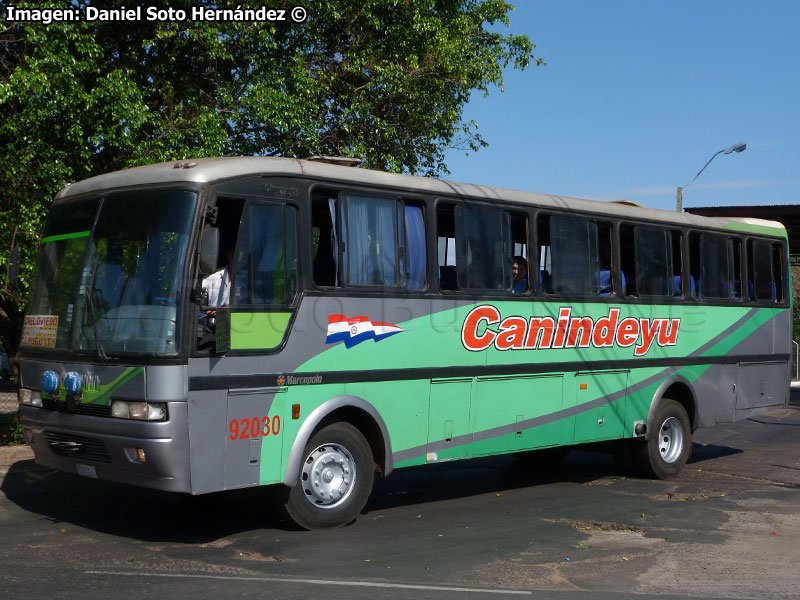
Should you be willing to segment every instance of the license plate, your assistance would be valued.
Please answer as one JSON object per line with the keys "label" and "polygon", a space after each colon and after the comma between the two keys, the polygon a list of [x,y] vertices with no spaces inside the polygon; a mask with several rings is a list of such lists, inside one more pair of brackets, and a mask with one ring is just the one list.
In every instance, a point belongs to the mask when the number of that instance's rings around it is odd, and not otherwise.
{"label": "license plate", "polygon": [[84,477],[92,478],[96,479],[97,477],[96,469],[94,466],[82,464],[77,464],[76,466],[77,470],[77,474]]}

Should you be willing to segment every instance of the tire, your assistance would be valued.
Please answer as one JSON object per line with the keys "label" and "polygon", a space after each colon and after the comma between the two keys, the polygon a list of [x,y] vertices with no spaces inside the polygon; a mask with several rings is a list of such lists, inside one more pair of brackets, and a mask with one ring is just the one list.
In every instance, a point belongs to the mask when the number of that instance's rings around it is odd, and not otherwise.
{"label": "tire", "polygon": [[300,528],[311,530],[316,529],[342,527],[352,522],[363,509],[372,490],[374,478],[373,455],[370,447],[363,435],[354,426],[344,422],[337,422],[322,428],[312,436],[304,450],[304,459],[295,485],[286,491],[284,509],[289,519]]}
{"label": "tire", "polygon": [[652,423],[652,434],[646,441],[636,440],[630,446],[632,462],[637,472],[644,476],[670,480],[679,474],[691,454],[693,436],[688,416],[683,406],[675,400],[664,398],[660,403]]}

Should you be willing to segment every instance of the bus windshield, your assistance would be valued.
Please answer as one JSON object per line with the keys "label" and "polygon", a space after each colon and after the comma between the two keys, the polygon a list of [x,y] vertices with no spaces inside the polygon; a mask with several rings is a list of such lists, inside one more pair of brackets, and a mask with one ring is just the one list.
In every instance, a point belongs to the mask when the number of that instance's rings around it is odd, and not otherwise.
{"label": "bus windshield", "polygon": [[36,348],[96,352],[101,358],[118,354],[172,354],[178,351],[176,335],[177,310],[182,291],[183,272],[197,193],[181,190],[148,191],[144,192],[126,192],[56,204],[52,207],[41,242],[35,280],[23,330],[22,346]]}

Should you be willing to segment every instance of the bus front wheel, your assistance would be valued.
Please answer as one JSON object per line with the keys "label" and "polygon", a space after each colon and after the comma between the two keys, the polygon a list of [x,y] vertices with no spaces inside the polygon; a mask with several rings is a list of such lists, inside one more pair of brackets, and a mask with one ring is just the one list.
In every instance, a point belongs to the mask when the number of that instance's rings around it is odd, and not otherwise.
{"label": "bus front wheel", "polygon": [[351,423],[337,422],[322,428],[312,436],[304,450],[304,459],[295,485],[286,491],[285,509],[288,517],[298,526],[308,530],[344,526],[353,521],[364,507],[371,492],[374,478],[372,450],[364,437]]}

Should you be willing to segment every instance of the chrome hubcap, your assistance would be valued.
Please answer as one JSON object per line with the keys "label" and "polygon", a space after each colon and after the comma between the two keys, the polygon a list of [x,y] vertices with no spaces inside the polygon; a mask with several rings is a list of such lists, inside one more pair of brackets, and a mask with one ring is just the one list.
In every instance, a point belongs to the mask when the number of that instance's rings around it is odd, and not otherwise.
{"label": "chrome hubcap", "polygon": [[355,461],[347,449],[337,444],[323,444],[311,452],[304,463],[301,475],[301,483],[306,498],[317,507],[324,508],[333,508],[346,500],[352,491],[356,479]]}
{"label": "chrome hubcap", "polygon": [[679,420],[674,417],[669,417],[663,423],[659,431],[658,446],[660,455],[663,461],[667,463],[673,463],[677,461],[681,454],[684,443],[684,434]]}

